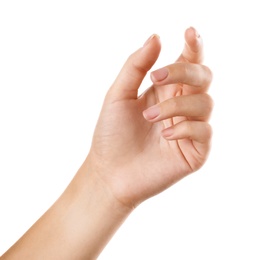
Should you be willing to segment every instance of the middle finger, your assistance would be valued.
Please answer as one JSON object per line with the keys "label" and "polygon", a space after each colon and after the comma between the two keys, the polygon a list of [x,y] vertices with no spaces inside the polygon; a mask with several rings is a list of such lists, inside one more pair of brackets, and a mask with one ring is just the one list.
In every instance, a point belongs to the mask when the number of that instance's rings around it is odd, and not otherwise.
{"label": "middle finger", "polygon": [[202,118],[202,120],[207,120],[211,113],[213,106],[213,102],[210,96],[205,93],[201,93],[203,94],[199,94],[184,96],[177,96],[173,98],[168,99],[149,108],[144,111],[143,114],[148,121],[155,122],[174,117],[178,116],[191,117]]}
{"label": "middle finger", "polygon": [[197,64],[184,62],[174,63],[152,72],[151,73],[151,79],[156,86],[171,84],[183,84],[192,86],[198,91],[200,87],[204,92],[208,88],[212,80],[212,73],[210,69],[206,66],[201,64]]}

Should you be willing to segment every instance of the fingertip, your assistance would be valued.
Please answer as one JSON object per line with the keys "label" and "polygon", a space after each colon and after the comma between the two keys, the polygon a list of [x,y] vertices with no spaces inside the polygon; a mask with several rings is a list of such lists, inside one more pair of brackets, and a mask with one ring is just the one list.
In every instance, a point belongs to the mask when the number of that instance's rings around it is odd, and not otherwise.
{"label": "fingertip", "polygon": [[197,30],[192,26],[190,26],[186,31],[187,36],[189,33],[192,37],[196,38],[200,38],[201,37]]}
{"label": "fingertip", "polygon": [[197,52],[201,51],[202,47],[202,38],[198,32],[195,28],[191,26],[185,32],[185,41],[186,43],[190,48],[193,52]]}
{"label": "fingertip", "polygon": [[168,140],[170,140],[174,137],[173,136],[174,131],[172,127],[168,127],[170,128],[163,129],[161,133],[163,137],[164,138]]}
{"label": "fingertip", "polygon": [[161,49],[161,45],[160,38],[158,34],[152,34],[146,41],[143,46],[140,50],[139,49],[141,57],[146,61],[149,66],[150,67],[144,67],[144,69],[146,69],[148,71],[156,61],[160,53]]}
{"label": "fingertip", "polygon": [[160,43],[160,36],[157,34],[152,34],[146,41],[143,46],[144,47],[148,45],[154,41],[159,41]]}
{"label": "fingertip", "polygon": [[152,72],[151,71],[150,77],[153,83],[156,83],[162,81],[168,77],[169,73],[168,69],[165,67],[160,69],[159,69]]}
{"label": "fingertip", "polygon": [[143,115],[146,120],[151,121],[156,119],[160,114],[160,110],[159,106],[155,105],[156,106],[153,106],[143,111]]}
{"label": "fingertip", "polygon": [[151,68],[156,61],[159,55],[161,48],[159,37],[157,34],[152,34],[147,40],[144,45],[130,55],[126,61],[112,86],[112,92],[108,92],[113,94],[112,100],[127,99],[131,98],[132,99],[137,98],[137,92],[145,76]]}

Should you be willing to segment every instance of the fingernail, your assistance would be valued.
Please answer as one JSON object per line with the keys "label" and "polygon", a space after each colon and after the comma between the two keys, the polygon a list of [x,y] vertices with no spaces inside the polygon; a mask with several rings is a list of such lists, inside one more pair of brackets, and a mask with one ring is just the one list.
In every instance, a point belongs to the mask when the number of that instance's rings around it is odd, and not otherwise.
{"label": "fingernail", "polygon": [[151,72],[151,77],[152,81],[156,82],[157,81],[161,81],[165,79],[168,75],[169,73],[167,68],[165,67],[163,68],[162,68],[158,70]]}
{"label": "fingernail", "polygon": [[149,44],[153,38],[158,37],[158,38],[160,37],[156,34],[154,34],[150,36],[144,44],[143,47]]}
{"label": "fingernail", "polygon": [[152,120],[159,116],[160,112],[160,108],[159,107],[155,105],[156,106],[153,106],[149,108],[144,111],[143,110],[143,115],[146,120]]}
{"label": "fingernail", "polygon": [[190,28],[193,29],[194,32],[196,37],[199,38],[200,38],[200,35],[195,28],[191,26]]}
{"label": "fingernail", "polygon": [[196,29],[194,29],[195,34],[197,38],[200,38],[200,35]]}
{"label": "fingernail", "polygon": [[170,135],[171,137],[173,133],[173,129],[170,127],[171,128],[164,129],[162,132],[162,136],[166,138],[170,137]]}

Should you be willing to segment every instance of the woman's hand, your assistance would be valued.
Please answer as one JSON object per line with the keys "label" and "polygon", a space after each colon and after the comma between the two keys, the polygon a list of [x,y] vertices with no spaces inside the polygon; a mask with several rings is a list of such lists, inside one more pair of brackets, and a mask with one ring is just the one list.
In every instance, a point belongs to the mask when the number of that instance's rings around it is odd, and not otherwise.
{"label": "woman's hand", "polygon": [[131,212],[133,208],[146,199],[164,190],[190,173],[194,172],[204,164],[210,148],[211,130],[208,121],[212,108],[212,101],[206,93],[212,77],[209,69],[201,64],[202,60],[202,43],[194,29],[190,27],[185,34],[186,44],[182,53],[176,62],[152,73],[151,76],[153,84],[145,93],[138,97],[138,89],[143,79],[157,59],[160,51],[160,42],[158,37],[154,35],[147,41],[145,45],[130,56],[106,96],[94,135],[91,149],[86,159],[71,182],[60,197],[44,214],[1,258],[6,260],[15,259],[96,259],[116,231]]}
{"label": "woman's hand", "polygon": [[157,194],[189,174],[199,169],[204,163],[209,153],[211,138],[211,128],[208,122],[213,106],[212,101],[207,92],[212,79],[212,74],[209,68],[202,65],[203,55],[203,45],[202,40],[193,27],[185,31],[185,47],[177,61],[171,64],[151,73],[153,84],[145,93],[138,97],[138,90],[146,74],[151,68],[157,59],[161,49],[159,37],[155,34],[149,38],[143,47],[139,49],[129,57],[111,88],[107,93],[94,134],[91,149],[88,157],[95,174],[120,203],[132,208],[148,198]]}

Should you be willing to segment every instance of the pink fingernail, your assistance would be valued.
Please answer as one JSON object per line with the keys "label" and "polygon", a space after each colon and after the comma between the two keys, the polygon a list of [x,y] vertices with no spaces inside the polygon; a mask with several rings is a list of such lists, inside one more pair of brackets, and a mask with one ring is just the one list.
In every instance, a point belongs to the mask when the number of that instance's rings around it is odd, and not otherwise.
{"label": "pink fingernail", "polygon": [[173,129],[171,128],[166,128],[168,129],[164,129],[162,132],[162,136],[166,138],[170,137],[170,135],[171,137],[173,133]]}
{"label": "pink fingernail", "polygon": [[167,77],[169,73],[168,69],[165,67],[166,68],[162,68],[158,70],[151,72],[151,77],[152,81],[154,81],[155,82],[164,80],[166,77],[167,79]]}
{"label": "pink fingernail", "polygon": [[143,115],[146,120],[152,120],[159,116],[160,112],[160,108],[157,106],[153,106],[147,109],[143,112]]}
{"label": "pink fingernail", "polygon": [[149,44],[153,38],[158,37],[158,38],[160,37],[156,34],[154,34],[150,36],[144,44],[143,47]]}

